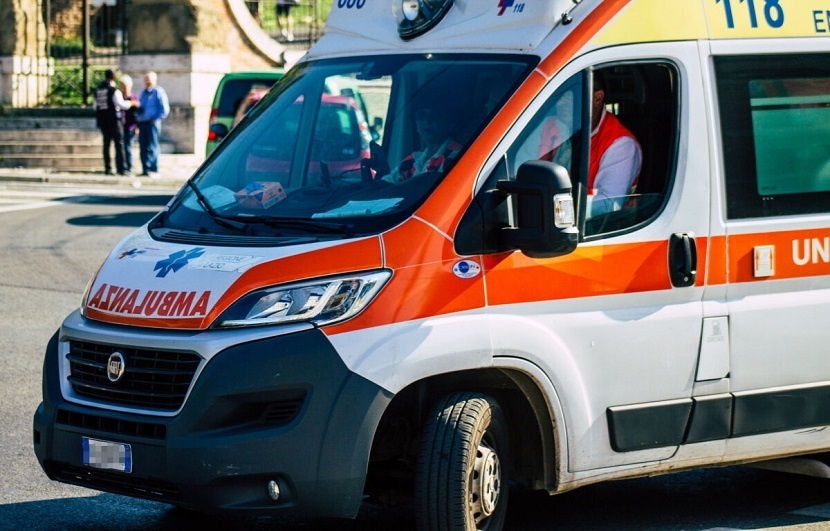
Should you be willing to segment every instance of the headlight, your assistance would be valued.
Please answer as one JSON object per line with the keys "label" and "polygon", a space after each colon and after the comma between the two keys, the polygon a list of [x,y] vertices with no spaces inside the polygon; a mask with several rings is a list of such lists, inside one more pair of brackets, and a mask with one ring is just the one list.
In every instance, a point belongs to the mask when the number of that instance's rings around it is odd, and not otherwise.
{"label": "headlight", "polygon": [[310,322],[316,325],[326,325],[353,317],[365,308],[391,276],[391,271],[380,271],[268,288],[255,291],[242,297],[223,312],[214,326],[224,328],[269,325],[293,322]]}
{"label": "headlight", "polygon": [[86,286],[83,292],[79,309],[82,316],[86,317],[86,308],[90,293],[93,285],[104,264],[102,263],[99,267],[95,274],[91,277]]}

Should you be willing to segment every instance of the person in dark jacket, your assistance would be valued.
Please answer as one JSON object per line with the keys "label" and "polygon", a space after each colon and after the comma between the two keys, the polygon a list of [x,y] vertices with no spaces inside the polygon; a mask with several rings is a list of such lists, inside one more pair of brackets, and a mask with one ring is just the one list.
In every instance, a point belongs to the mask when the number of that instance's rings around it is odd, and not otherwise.
{"label": "person in dark jacket", "polygon": [[122,113],[131,106],[131,102],[125,102],[120,91],[116,87],[114,70],[108,69],[105,73],[105,79],[96,89],[94,106],[97,124],[103,135],[103,157],[106,174],[113,174],[112,169],[110,151],[110,145],[114,143],[115,151],[115,160],[116,170],[119,175],[128,175],[124,162],[124,141],[123,136]]}

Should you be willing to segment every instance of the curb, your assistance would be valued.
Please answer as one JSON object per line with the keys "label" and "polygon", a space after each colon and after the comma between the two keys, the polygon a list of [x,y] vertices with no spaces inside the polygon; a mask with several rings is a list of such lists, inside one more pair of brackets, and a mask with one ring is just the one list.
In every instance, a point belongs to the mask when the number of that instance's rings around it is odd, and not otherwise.
{"label": "curb", "polygon": [[102,185],[117,188],[140,188],[144,186],[177,190],[182,187],[187,178],[166,178],[162,177],[152,179],[145,177],[127,177],[113,178],[106,176],[97,176],[93,174],[50,174],[46,172],[40,173],[6,173],[0,172],[0,182],[11,183],[63,185]]}
{"label": "curb", "polygon": [[0,167],[0,182],[28,184],[105,186],[119,189],[130,188],[136,189],[141,187],[166,189],[175,191],[181,188],[184,184],[197,170],[204,159],[191,154],[161,154],[162,165],[160,174],[157,178],[135,175],[129,177],[105,174],[101,171],[59,171],[49,168]]}

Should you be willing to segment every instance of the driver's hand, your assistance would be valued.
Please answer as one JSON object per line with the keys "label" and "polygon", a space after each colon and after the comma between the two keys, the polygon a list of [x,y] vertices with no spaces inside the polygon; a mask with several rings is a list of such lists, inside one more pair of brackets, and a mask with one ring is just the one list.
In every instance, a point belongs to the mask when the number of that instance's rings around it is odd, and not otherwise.
{"label": "driver's hand", "polygon": [[382,177],[380,180],[394,184],[396,184],[400,182],[400,176],[399,176],[397,171],[394,171]]}

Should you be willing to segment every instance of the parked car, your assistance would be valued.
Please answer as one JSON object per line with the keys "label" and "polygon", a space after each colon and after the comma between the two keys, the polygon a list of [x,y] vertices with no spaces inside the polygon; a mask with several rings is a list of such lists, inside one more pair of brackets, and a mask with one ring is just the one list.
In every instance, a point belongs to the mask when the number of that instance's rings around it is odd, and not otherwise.
{"label": "parked car", "polygon": [[[365,117],[356,98],[342,95],[332,95],[324,93],[321,98],[318,117],[314,130],[314,142],[311,153],[308,170],[309,182],[326,181],[332,176],[340,178],[348,175],[360,179],[361,160],[370,157],[371,134]],[[303,99],[299,98],[275,123],[280,126],[269,136],[264,136],[255,145],[248,157],[245,166],[247,171],[266,181],[285,179],[290,168],[294,148],[292,131],[296,131],[299,126]],[[237,117],[241,120],[262,97],[264,93],[252,93],[247,100],[247,107],[240,107]]]}
{"label": "parked car", "polygon": [[271,70],[231,72],[225,75],[220,81],[215,94],[211,108],[207,141],[206,146],[206,156],[210,155],[226,135],[233,125],[236,112],[242,102],[251,91],[255,87],[267,90],[275,84],[286,72],[281,69],[269,69]]}
{"label": "parked car", "polygon": [[260,86],[254,86],[245,96],[238,107],[234,116],[233,123],[234,127],[244,118],[253,107],[257,103],[267,94],[269,88],[263,88]]}

